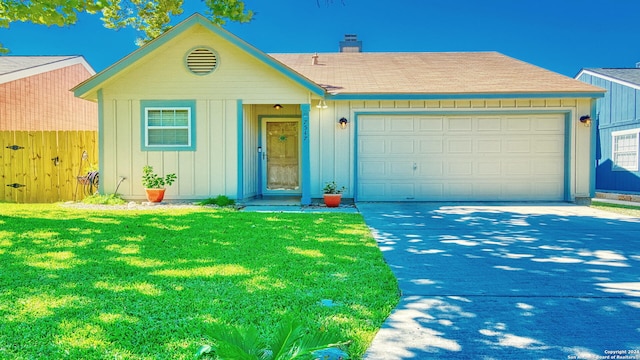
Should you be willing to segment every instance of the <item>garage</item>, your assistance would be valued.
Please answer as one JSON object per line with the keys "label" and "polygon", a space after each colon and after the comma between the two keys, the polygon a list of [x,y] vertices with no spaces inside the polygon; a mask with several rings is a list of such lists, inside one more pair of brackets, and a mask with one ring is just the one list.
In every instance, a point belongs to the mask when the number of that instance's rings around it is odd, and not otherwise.
{"label": "garage", "polygon": [[360,115],[357,120],[357,201],[565,201],[565,114],[500,114],[496,115],[478,114],[430,115]]}

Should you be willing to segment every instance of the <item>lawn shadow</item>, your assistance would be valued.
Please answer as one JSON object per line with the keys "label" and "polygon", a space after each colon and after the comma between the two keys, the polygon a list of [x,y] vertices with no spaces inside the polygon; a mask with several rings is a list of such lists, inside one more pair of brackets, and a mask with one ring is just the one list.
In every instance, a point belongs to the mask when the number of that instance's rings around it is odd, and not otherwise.
{"label": "lawn shadow", "polygon": [[[122,358],[191,358],[198,346],[211,341],[207,335],[211,323],[257,325],[266,336],[283,317],[294,315],[313,330],[338,332],[350,339],[362,329],[373,334],[395,304],[397,285],[358,215],[330,214],[252,214],[214,211],[142,212],[82,212],[66,210],[35,214],[27,210],[16,214],[0,214],[0,221],[4,227],[0,234],[0,357],[37,357],[45,353],[52,357],[87,358],[117,357]],[[357,338],[355,342],[364,353],[366,338]]]}

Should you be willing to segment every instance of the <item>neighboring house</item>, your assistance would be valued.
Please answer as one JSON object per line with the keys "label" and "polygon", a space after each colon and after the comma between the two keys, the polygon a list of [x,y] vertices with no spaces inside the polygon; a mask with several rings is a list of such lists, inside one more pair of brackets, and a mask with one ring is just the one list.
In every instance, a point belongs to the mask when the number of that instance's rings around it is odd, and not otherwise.
{"label": "neighboring house", "polygon": [[0,56],[0,131],[41,131],[64,130],[97,130],[97,106],[93,103],[76,98],[70,89],[96,73],[82,56]]}
{"label": "neighboring house", "polygon": [[598,99],[593,112],[597,129],[596,170],[596,189],[605,191],[640,192],[639,146],[640,126],[640,68],[595,68],[593,69],[584,69],[575,77],[583,82],[601,87],[607,90],[604,98]]}
{"label": "neighboring house", "polygon": [[75,200],[82,198],[85,186],[79,187],[77,176],[86,174],[92,166],[97,166],[98,156],[97,150],[98,108],[95,103],[75,97],[71,89],[96,73],[82,56],[0,56],[0,201],[27,203]]}
{"label": "neighboring house", "polygon": [[[590,115],[594,101],[605,93],[602,89],[493,52],[469,53],[373,53],[267,54],[196,14],[74,89],[76,96],[98,102],[100,118],[101,190],[106,193],[114,192],[120,178],[128,179],[118,189],[125,198],[143,199],[142,168],[147,163],[161,173],[177,172],[178,182],[168,189],[166,199],[205,198],[222,194],[240,200],[263,196],[287,195],[300,197],[302,205],[322,196],[323,184],[332,180],[347,187],[345,197],[360,201],[534,200],[547,201],[573,201],[593,196],[592,131],[577,120],[584,115]],[[362,48],[356,39],[354,45],[346,48]]]}

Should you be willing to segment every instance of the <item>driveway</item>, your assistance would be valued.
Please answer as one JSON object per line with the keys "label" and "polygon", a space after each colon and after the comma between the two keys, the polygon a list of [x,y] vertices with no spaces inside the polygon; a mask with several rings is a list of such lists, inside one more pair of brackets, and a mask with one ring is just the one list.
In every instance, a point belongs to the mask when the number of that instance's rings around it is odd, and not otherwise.
{"label": "driveway", "polygon": [[402,295],[401,302],[376,336],[364,359],[373,360],[454,358],[467,359],[593,359],[640,358],[640,219],[621,216],[585,207],[562,203],[515,205],[416,203],[358,203],[358,208],[371,229],[386,260],[398,279]]}

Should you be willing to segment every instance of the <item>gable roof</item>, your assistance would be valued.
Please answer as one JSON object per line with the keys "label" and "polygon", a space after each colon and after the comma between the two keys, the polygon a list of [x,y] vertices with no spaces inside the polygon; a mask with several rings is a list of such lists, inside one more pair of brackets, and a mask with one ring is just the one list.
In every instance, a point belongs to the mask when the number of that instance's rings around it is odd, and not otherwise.
{"label": "gable roof", "polygon": [[130,65],[173,39],[193,26],[200,25],[206,28],[271,67],[283,74],[285,76],[317,95],[321,95],[325,92],[322,88],[307,78],[285,66],[268,55],[215,24],[200,14],[196,13],[191,16],[157,38],[143,46],[117,62],[113,65],[85,81],[72,89],[77,97],[95,98],[97,91],[103,83],[125,69]]}
{"label": "gable roof", "polygon": [[271,56],[322,86],[335,98],[384,98],[385,94],[391,97],[415,98],[422,97],[436,98],[440,96],[449,98],[453,97],[500,96],[514,97],[525,96],[560,96],[601,97],[605,90],[495,52],[407,53],[322,53],[318,54],[317,65],[313,65],[311,59],[314,54],[270,54]]}
{"label": "gable roof", "polygon": [[0,84],[59,69],[77,64],[81,64],[93,75],[95,72],[82,56],[76,55],[71,56],[0,56]]}
{"label": "gable roof", "polygon": [[494,97],[498,98],[547,97],[603,97],[605,90],[495,52],[419,53],[320,53],[318,65],[312,65],[312,54],[266,54],[196,13],[159,37],[72,89],[76,96],[88,99],[97,99],[97,93],[102,84],[118,74],[129,66],[195,25],[201,25],[243,50],[318,96],[337,99],[421,99]]}
{"label": "gable roof", "polygon": [[590,68],[588,69],[583,69],[575,78],[579,78],[582,74],[586,74],[599,77],[603,79],[615,82],[627,86],[637,89],[640,89],[640,68]]}

